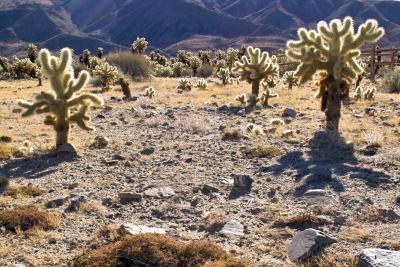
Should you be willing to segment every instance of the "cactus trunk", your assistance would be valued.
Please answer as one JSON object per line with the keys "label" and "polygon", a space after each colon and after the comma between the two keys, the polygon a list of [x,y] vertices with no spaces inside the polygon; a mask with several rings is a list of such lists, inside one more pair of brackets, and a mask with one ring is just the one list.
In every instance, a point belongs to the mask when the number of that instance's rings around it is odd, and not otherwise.
{"label": "cactus trunk", "polygon": [[258,96],[259,94],[260,80],[254,80],[252,83],[252,95]]}
{"label": "cactus trunk", "polygon": [[66,109],[62,112],[59,113],[57,117],[57,122],[54,126],[54,128],[56,132],[56,147],[63,145],[68,143],[70,127],[69,118],[70,114],[69,109]]}
{"label": "cactus trunk", "polygon": [[328,85],[328,92],[327,92],[325,97],[322,97],[322,102],[326,101],[326,103],[322,103],[322,106],[326,106],[325,112],[326,118],[326,129],[329,130],[334,131],[338,131],[339,129],[339,125],[341,110],[341,94],[340,81],[333,81],[332,83]]}

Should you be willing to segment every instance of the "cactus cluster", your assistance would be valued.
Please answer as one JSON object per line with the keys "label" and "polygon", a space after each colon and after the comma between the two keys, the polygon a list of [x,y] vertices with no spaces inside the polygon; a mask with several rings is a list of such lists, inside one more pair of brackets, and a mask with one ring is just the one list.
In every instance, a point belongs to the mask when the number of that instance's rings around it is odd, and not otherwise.
{"label": "cactus cluster", "polygon": [[31,62],[34,63],[36,62],[37,56],[37,46],[33,44],[29,44],[27,50],[28,57]]}
{"label": "cactus cluster", "polygon": [[193,86],[191,82],[189,81],[191,80],[186,79],[183,79],[179,80],[178,84],[177,89],[182,92],[185,91],[190,91],[192,90],[192,86]]}
{"label": "cactus cluster", "polygon": [[133,54],[144,54],[148,46],[148,43],[144,37],[139,37],[132,43],[131,48],[131,50]]}
{"label": "cactus cluster", "polygon": [[110,89],[110,86],[115,83],[118,79],[120,75],[117,68],[113,66],[108,63],[103,63],[101,64],[96,66],[96,67],[93,72],[94,75],[99,78],[102,84],[103,90],[107,90]]}
{"label": "cactus cluster", "polygon": [[206,80],[205,79],[202,79],[198,80],[196,85],[195,87],[201,90],[206,90],[208,86],[208,84]]}
{"label": "cactus cluster", "polygon": [[245,94],[241,94],[235,97],[235,101],[239,102],[241,105],[245,106],[247,103],[247,96]]}
{"label": "cactus cluster", "polygon": [[51,56],[50,52],[46,49],[42,49],[39,54],[39,58],[44,74],[50,81],[52,91],[48,92],[41,92],[36,98],[34,102],[21,100],[17,103],[26,110],[22,114],[23,118],[37,113],[38,114],[51,113],[45,117],[45,124],[53,126],[56,133],[56,145],[57,147],[68,143],[71,123],[75,123],[81,128],[90,132],[95,129],[87,124],[91,119],[88,112],[92,104],[99,106],[103,106],[103,100],[94,94],[88,93],[84,93],[78,94],[86,85],[90,77],[89,73],[85,71],[81,72],[76,80],[74,77],[74,73],[71,65],[72,61],[72,53],[70,49],[66,48],[61,50],[60,57]]}
{"label": "cactus cluster", "polygon": [[295,41],[288,41],[287,46],[288,50],[287,53],[288,57],[299,63],[296,73],[302,83],[309,81],[317,71],[326,71],[326,78],[320,82],[321,109],[325,112],[326,118],[326,128],[329,130],[338,131],[341,111],[341,101],[348,98],[349,84],[354,83],[358,76],[363,73],[363,69],[358,62],[361,55],[360,48],[367,42],[377,42],[384,34],[383,28],[379,28],[377,20],[368,20],[359,27],[356,34],[354,30],[353,21],[352,17],[347,17],[342,21],[336,19],[332,20],[329,24],[323,21],[319,22],[316,30],[308,30],[304,28],[299,29],[298,34],[299,40]]}
{"label": "cactus cluster", "polygon": [[258,101],[254,101],[258,98],[260,83],[264,80],[273,80],[279,77],[279,65],[277,64],[277,60],[275,56],[270,57],[267,52],[263,52],[258,48],[254,48],[250,46],[247,49],[247,55],[242,57],[241,61],[236,61],[232,70],[232,71],[240,76],[242,80],[244,80],[252,84],[252,91],[251,96],[249,100],[253,100],[250,103],[251,106],[255,106]]}
{"label": "cactus cluster", "polygon": [[156,92],[154,88],[152,87],[148,87],[150,88],[146,88],[144,91],[144,95],[143,93],[144,96],[150,98],[148,99],[152,99],[155,95]]}
{"label": "cactus cluster", "polygon": [[229,69],[227,68],[222,68],[217,72],[217,76],[221,81],[223,86],[227,85],[230,81],[230,77],[231,73]]}
{"label": "cactus cluster", "polygon": [[264,131],[262,127],[251,123],[247,125],[246,129],[248,133],[255,136],[264,135]]}
{"label": "cactus cluster", "polygon": [[358,86],[355,91],[354,98],[357,100],[362,100],[362,99],[366,100],[370,100],[370,101],[375,99],[375,97],[376,89],[371,87],[367,88],[363,90],[361,87],[362,86]]}
{"label": "cactus cluster", "polygon": [[266,107],[272,107],[269,105],[269,101],[271,98],[275,98],[278,97],[278,94],[274,94],[270,89],[266,88],[265,89],[265,90],[263,94],[261,96],[260,100],[263,106]]}
{"label": "cactus cluster", "polygon": [[23,79],[31,77],[36,77],[36,65],[29,60],[28,58],[20,59],[18,57],[14,56],[13,61],[13,63],[9,69],[13,75],[14,76],[18,79]]}
{"label": "cactus cluster", "polygon": [[294,86],[298,86],[299,84],[299,78],[296,76],[294,71],[287,71],[289,72],[285,72],[285,74],[283,76],[283,84],[286,85],[289,90],[291,90]]}

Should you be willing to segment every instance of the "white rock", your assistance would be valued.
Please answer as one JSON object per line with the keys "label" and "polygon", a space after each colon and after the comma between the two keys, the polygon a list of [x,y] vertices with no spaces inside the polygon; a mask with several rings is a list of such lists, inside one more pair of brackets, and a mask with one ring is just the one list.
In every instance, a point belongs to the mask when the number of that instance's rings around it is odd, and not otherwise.
{"label": "white rock", "polygon": [[242,236],[244,232],[244,226],[239,222],[235,220],[231,220],[227,222],[220,231],[220,234],[226,237],[230,238],[234,238]]}
{"label": "white rock", "polygon": [[162,234],[166,234],[166,230],[161,228],[153,227],[148,227],[146,226],[133,224],[129,223],[125,223],[120,226],[120,230],[121,234],[130,234],[132,235],[149,233]]}

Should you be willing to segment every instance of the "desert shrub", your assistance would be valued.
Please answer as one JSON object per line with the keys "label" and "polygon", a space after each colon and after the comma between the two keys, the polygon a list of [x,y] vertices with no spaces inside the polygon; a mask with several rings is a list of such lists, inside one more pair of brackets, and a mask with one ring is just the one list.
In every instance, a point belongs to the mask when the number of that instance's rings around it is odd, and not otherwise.
{"label": "desert shrub", "polygon": [[116,66],[126,75],[130,76],[133,80],[148,79],[151,74],[151,68],[149,63],[143,55],[133,54],[129,52],[116,52],[108,55],[106,61],[110,63],[111,65]]}
{"label": "desert shrub", "polygon": [[41,209],[36,206],[31,205],[27,206],[17,207],[13,209],[5,210],[0,212],[0,226],[5,227],[6,229],[14,232],[22,230],[23,231],[28,231],[32,229],[47,230],[53,229],[57,227],[59,222],[58,218],[55,214],[49,213]]}
{"label": "desert shrub", "polygon": [[122,240],[102,246],[92,251],[85,253],[74,260],[73,266],[85,267],[96,266],[157,266],[161,267],[174,266],[231,266],[240,267],[249,265],[235,258],[226,252],[220,247],[209,241],[199,241],[188,244],[174,240],[165,236],[156,234],[139,234],[141,235],[126,236]]}
{"label": "desert shrub", "polygon": [[203,64],[197,71],[197,76],[204,78],[207,78],[213,75],[214,69],[210,64]]}
{"label": "desert shrub", "polygon": [[244,151],[244,155],[248,158],[272,158],[283,155],[283,151],[280,149],[275,147],[265,146],[256,146],[258,147],[249,148]]}
{"label": "desert shrub", "polygon": [[154,69],[155,76],[160,77],[172,77],[173,75],[173,71],[171,67],[169,66],[165,66],[158,64],[157,64]]}
{"label": "desert shrub", "polygon": [[383,83],[382,88],[384,92],[391,93],[400,93],[400,67],[396,67],[395,69],[391,70],[386,70],[383,77]]}

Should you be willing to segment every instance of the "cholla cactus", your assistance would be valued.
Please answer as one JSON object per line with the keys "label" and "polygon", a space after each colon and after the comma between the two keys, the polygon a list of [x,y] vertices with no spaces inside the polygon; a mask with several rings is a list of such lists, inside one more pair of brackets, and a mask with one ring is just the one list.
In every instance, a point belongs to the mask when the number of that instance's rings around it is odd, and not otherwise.
{"label": "cholla cactus", "polygon": [[235,78],[233,77],[229,79],[229,83],[232,84],[234,84],[239,85],[240,83],[240,78]]}
{"label": "cholla cactus", "polygon": [[210,64],[211,60],[211,51],[207,51],[209,50],[205,51],[200,51],[198,52],[198,56],[201,60],[203,64]]}
{"label": "cholla cactus", "polygon": [[29,60],[33,63],[35,63],[37,56],[37,46],[33,44],[29,44],[27,50],[27,52]]}
{"label": "cholla cactus", "polygon": [[192,68],[193,72],[194,75],[198,74],[197,73],[198,68],[200,68],[202,64],[202,62],[200,58],[196,56],[192,56],[189,60],[190,67]]}
{"label": "cholla cactus", "polygon": [[229,68],[229,69],[233,69],[232,68],[234,64],[239,58],[239,50],[237,49],[230,48],[227,50],[226,57],[226,61]]}
{"label": "cholla cactus", "polygon": [[237,101],[243,106],[245,106],[247,103],[247,96],[245,94],[241,94],[235,97],[236,102]]}
{"label": "cholla cactus", "polygon": [[97,51],[97,55],[99,59],[102,59],[104,55],[104,48],[100,47],[98,47]]}
{"label": "cholla cactus", "polygon": [[369,88],[363,92],[363,96],[365,100],[374,100],[375,96],[376,89],[374,88]]}
{"label": "cholla cactus", "polygon": [[266,107],[272,107],[269,105],[269,101],[271,98],[275,98],[279,96],[278,95],[273,93],[272,92],[272,91],[267,88],[265,88],[265,92],[262,95],[260,100],[261,100],[263,106]]}
{"label": "cholla cactus", "polygon": [[359,86],[358,86],[355,91],[354,96],[355,99],[357,100],[361,100],[363,96],[363,92],[361,87]]}
{"label": "cholla cactus", "polygon": [[199,88],[201,90],[206,90],[208,86],[208,84],[206,80],[205,79],[201,79],[199,80],[198,80],[196,85],[195,87]]}
{"label": "cholla cactus", "polygon": [[217,73],[217,77],[222,81],[222,85],[224,86],[228,84],[230,80],[230,74],[231,74],[229,69],[227,68],[221,68]]}
{"label": "cholla cactus", "polygon": [[294,86],[298,86],[299,84],[299,80],[297,76],[296,76],[294,71],[289,71],[285,73],[283,77],[283,84],[287,86],[290,91],[293,87]]}
{"label": "cholla cactus", "polygon": [[177,53],[177,58],[178,62],[180,62],[186,65],[190,65],[190,59],[192,55],[191,53],[184,50],[178,50]]}
{"label": "cholla cactus", "polygon": [[148,45],[148,43],[144,37],[140,38],[139,36],[132,44],[131,46],[131,50],[133,54],[144,54],[146,49],[147,49]]}
{"label": "cholla cactus", "polygon": [[272,89],[276,87],[279,82],[278,78],[274,78],[276,79],[271,79],[265,80],[262,84],[263,87],[266,88]]}
{"label": "cholla cactus", "polygon": [[37,65],[35,67],[35,75],[38,80],[38,86],[42,86],[42,80],[43,76],[41,66]]}
{"label": "cholla cactus", "polygon": [[10,66],[8,59],[4,57],[0,57],[0,65],[2,69],[3,72],[9,72]]}
{"label": "cholla cactus", "polygon": [[[257,96],[258,98],[260,84],[262,80],[271,80],[275,79],[279,77],[279,65],[277,64],[277,60],[275,56],[270,57],[268,53],[266,52],[261,53],[261,49],[257,48],[250,47],[247,48],[247,56],[243,56],[241,62],[239,61],[235,62],[233,72],[238,74],[242,80],[246,80],[247,82],[252,83],[252,95]],[[257,103],[255,102],[249,104],[254,105]]]}
{"label": "cholla cactus", "polygon": [[86,50],[83,50],[82,55],[82,63],[85,64],[86,67],[90,68],[90,61],[91,53],[88,49],[84,49]]}
{"label": "cholla cactus", "polygon": [[169,66],[165,66],[158,64],[157,64],[154,69],[155,75],[158,77],[172,77],[174,73],[172,68]]}
{"label": "cholla cactus", "polygon": [[144,96],[150,98],[148,99],[152,99],[155,95],[155,91],[156,92],[154,88],[153,87],[148,87],[150,88],[146,88],[144,91],[144,95],[143,93]]}
{"label": "cholla cactus", "polygon": [[326,129],[331,130],[338,131],[341,111],[341,101],[348,98],[349,84],[353,83],[364,70],[357,61],[361,54],[360,48],[367,42],[377,42],[384,34],[383,28],[378,28],[378,22],[375,20],[368,20],[360,26],[357,33],[354,32],[353,21],[351,17],[347,17],[342,21],[336,19],[331,21],[329,25],[323,21],[319,22],[316,30],[307,30],[303,28],[298,30],[299,41],[289,41],[287,44],[288,49],[287,54],[291,59],[300,63],[296,71],[296,76],[300,77],[300,83],[304,83],[310,80],[315,73],[320,70],[326,71],[326,77],[320,84],[321,109],[325,112],[326,118]]}
{"label": "cholla cactus", "polygon": [[171,67],[172,67],[172,70],[174,77],[181,77],[185,68],[185,67],[184,63],[180,62],[176,62],[174,63],[173,63]]}
{"label": "cholla cactus", "polygon": [[183,80],[179,80],[178,84],[177,89],[183,91],[191,91],[192,89],[192,84],[189,80],[185,79],[181,79]]}
{"label": "cholla cactus", "polygon": [[90,78],[89,73],[85,71],[81,71],[77,79],[73,79],[74,75],[71,65],[72,61],[72,55],[70,49],[66,48],[61,50],[60,57],[51,56],[50,52],[46,49],[42,49],[39,54],[39,58],[43,71],[44,75],[48,77],[50,81],[52,92],[41,92],[36,98],[35,102],[19,101],[18,104],[27,110],[22,113],[23,118],[34,114],[51,113],[51,115],[46,115],[45,124],[53,126],[56,133],[56,146],[67,144],[70,130],[70,124],[75,123],[81,128],[88,131],[95,130],[87,124],[92,118],[87,114],[92,104],[99,106],[103,106],[103,100],[97,96],[90,93],[83,93],[77,96],[77,92],[84,88]]}
{"label": "cholla cactus", "polygon": [[221,60],[226,60],[226,53],[223,51],[219,49],[219,51],[218,49],[215,53],[215,57],[216,61]]}
{"label": "cholla cactus", "polygon": [[92,57],[89,58],[89,62],[90,70],[95,70],[96,67],[101,64],[102,61],[97,57],[90,56]]}
{"label": "cholla cactus", "polygon": [[254,136],[264,135],[264,131],[262,127],[254,124],[248,124],[246,128],[246,129],[249,134],[256,135]]}
{"label": "cholla cactus", "polygon": [[226,60],[220,59],[222,60],[217,60],[215,63],[215,69],[217,73],[220,69],[224,68],[227,68],[227,65]]}
{"label": "cholla cactus", "polygon": [[14,56],[13,61],[11,68],[12,73],[16,76],[17,79],[22,79],[32,77],[36,76],[35,75],[35,69],[36,65],[33,63],[27,58],[23,59],[19,59],[18,57]]}
{"label": "cholla cactus", "polygon": [[94,75],[99,78],[102,84],[104,90],[106,90],[110,89],[110,86],[115,83],[118,79],[119,78],[119,74],[118,69],[114,66],[113,66],[108,63],[105,63],[98,65],[93,72]]}

